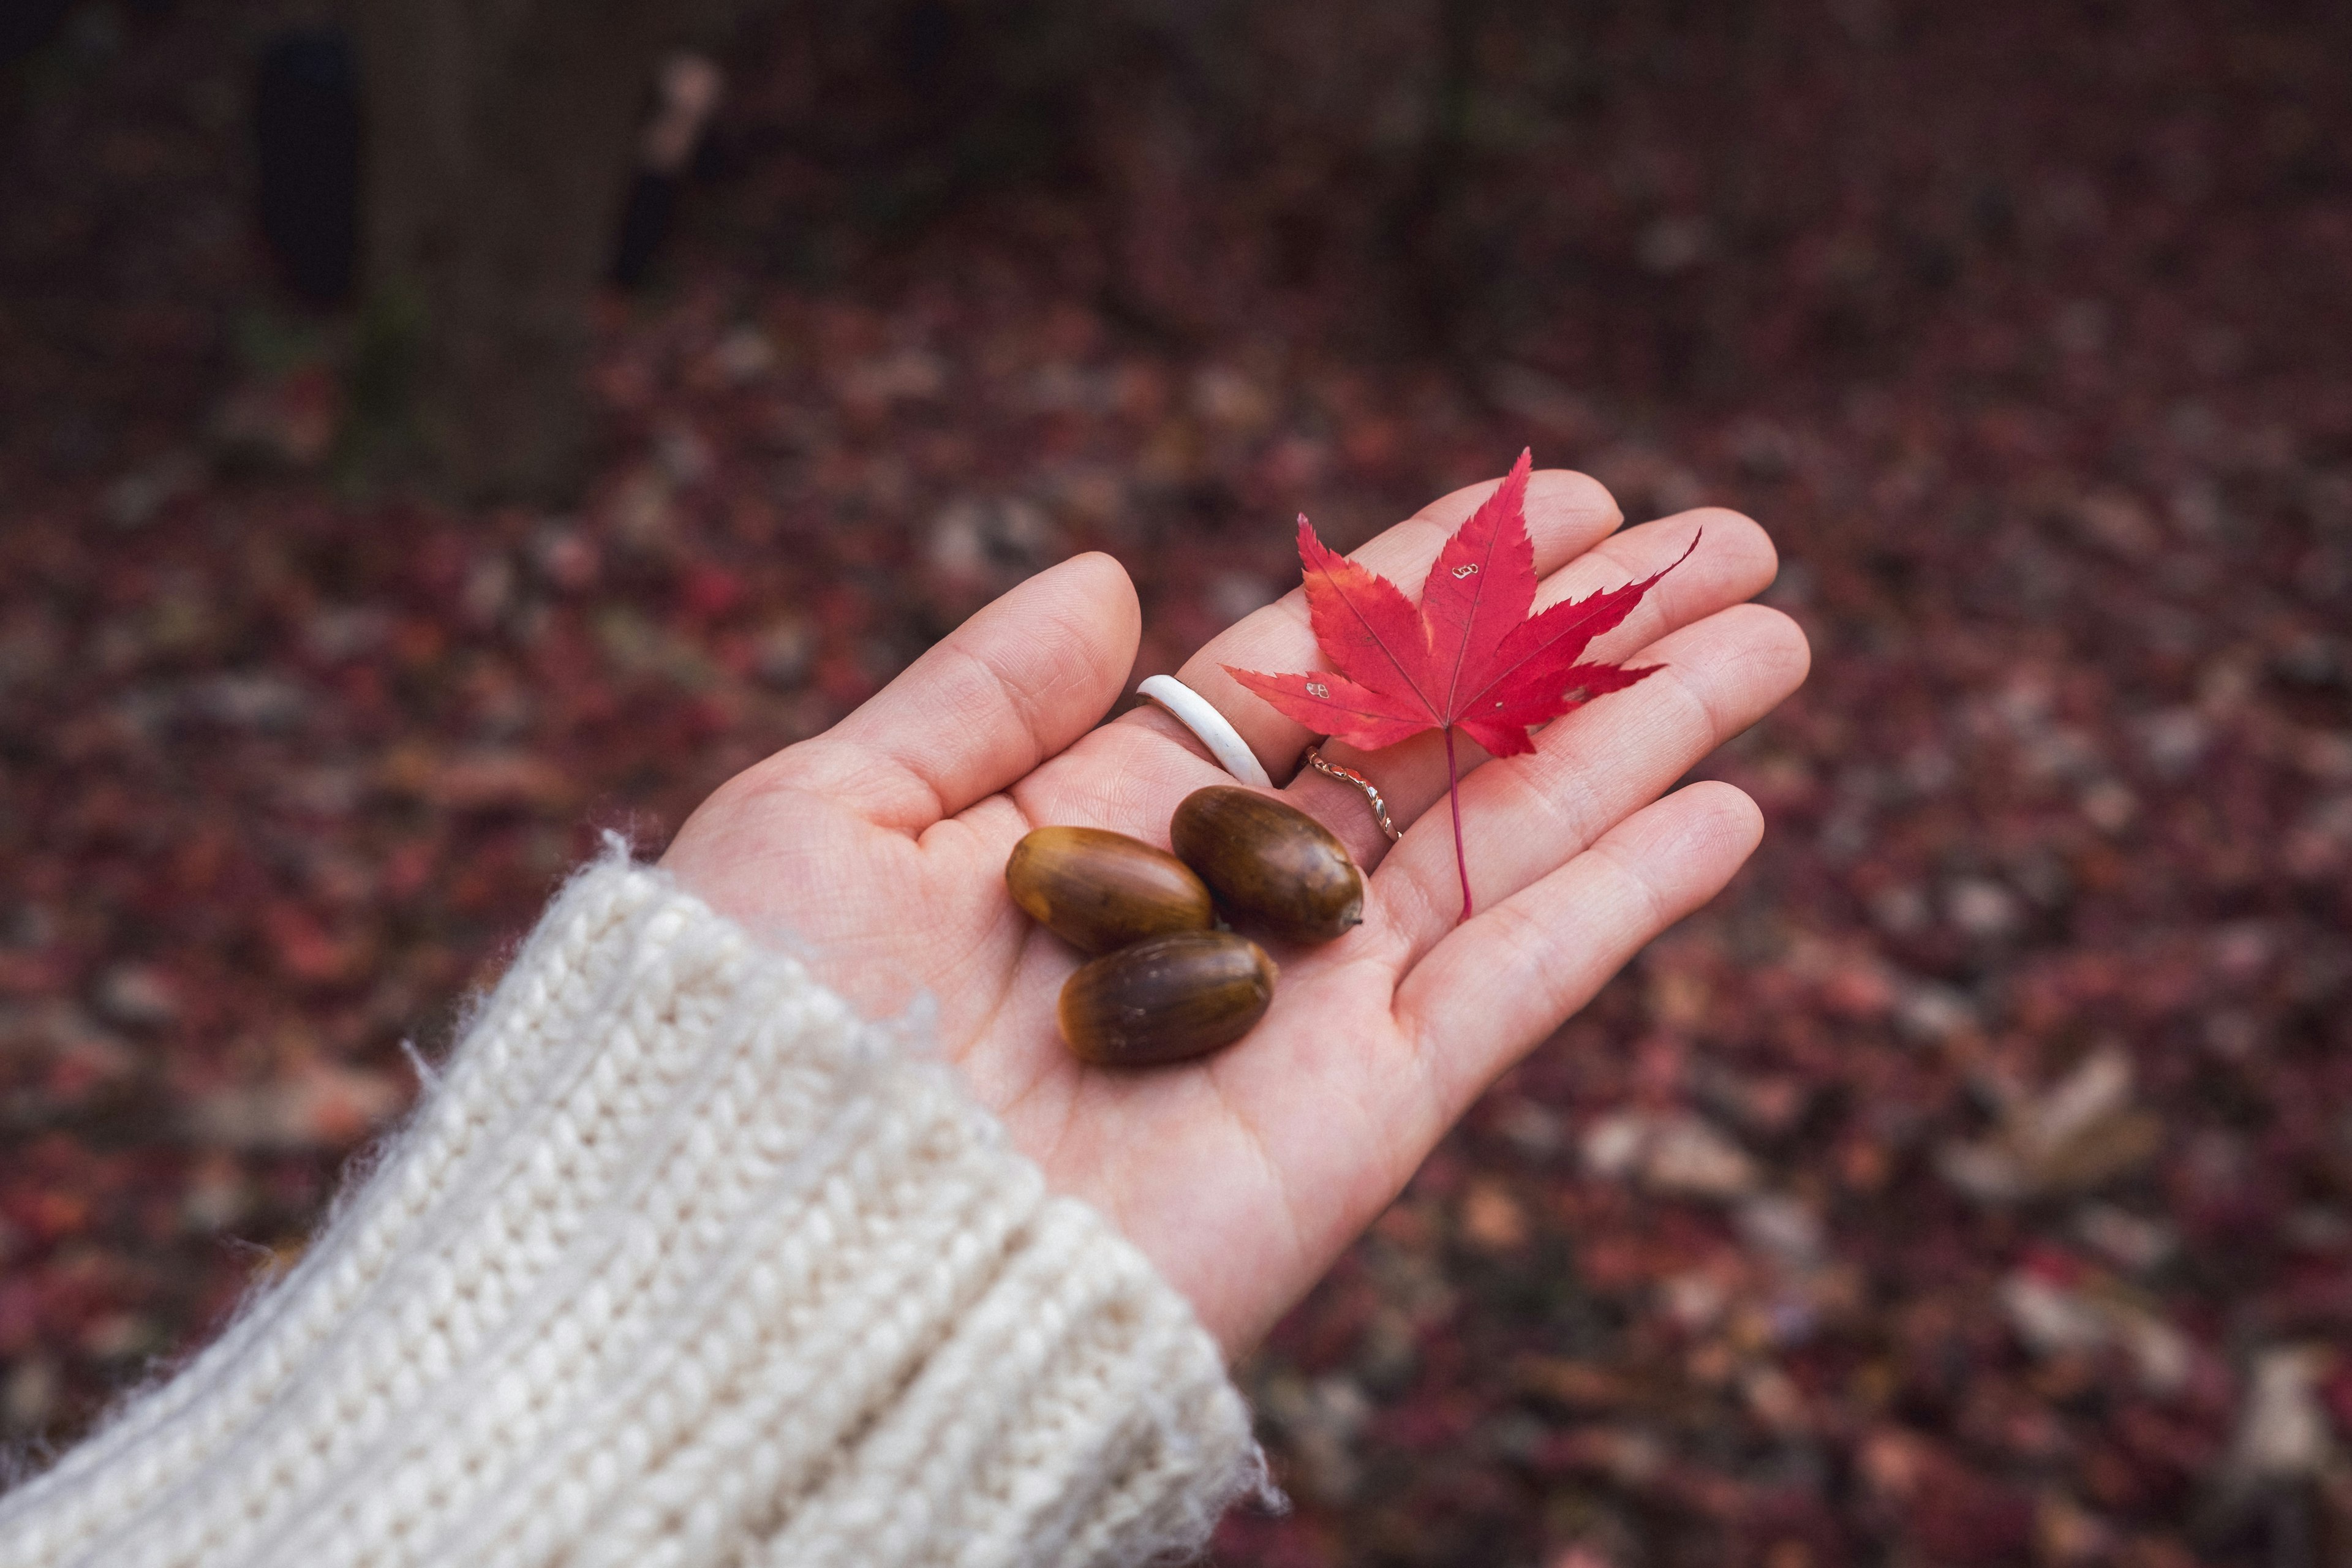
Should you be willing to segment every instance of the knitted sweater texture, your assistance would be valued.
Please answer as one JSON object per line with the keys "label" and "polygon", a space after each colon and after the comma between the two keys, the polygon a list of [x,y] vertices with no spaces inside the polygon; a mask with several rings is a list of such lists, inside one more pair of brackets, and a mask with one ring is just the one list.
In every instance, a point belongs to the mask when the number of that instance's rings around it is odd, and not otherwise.
{"label": "knitted sweater texture", "polygon": [[941,1064],[919,1059],[858,1021],[841,1000],[656,872],[612,860],[583,872],[555,902],[412,1116],[293,1270],[247,1306],[219,1340],[39,1477],[0,1497],[0,1568],[332,1568],[354,1564],[694,1568],[707,1565],[1125,1563],[1196,1550],[1228,1501],[1255,1481],[1246,1414],[1211,1339],[1142,1256],[1087,1206],[1054,1195]]}

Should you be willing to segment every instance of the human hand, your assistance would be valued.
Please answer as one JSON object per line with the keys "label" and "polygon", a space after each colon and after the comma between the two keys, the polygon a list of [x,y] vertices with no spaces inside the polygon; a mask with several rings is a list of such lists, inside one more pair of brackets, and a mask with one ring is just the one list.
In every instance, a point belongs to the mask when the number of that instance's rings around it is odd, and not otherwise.
{"label": "human hand", "polygon": [[[1300,670],[1319,662],[1300,591],[1233,626],[1190,658],[1179,678],[1225,713],[1295,804],[1339,832],[1369,874],[1364,924],[1318,949],[1272,949],[1281,973],[1270,1011],[1237,1045],[1193,1063],[1130,1071],[1082,1065],[1057,1038],[1055,999],[1080,957],[1015,909],[1002,875],[1013,846],[1032,827],[1056,823],[1106,826],[1165,847],[1173,808],[1195,788],[1234,782],[1186,730],[1153,708],[1096,727],[1122,689],[1138,645],[1139,613],[1131,584],[1108,556],[1084,555],[1035,576],[980,612],[837,726],[739,773],[688,818],[663,859],[685,887],[753,930],[787,931],[823,979],[871,1017],[931,994],[940,1048],[1050,1183],[1104,1213],[1189,1300],[1231,1355],[1250,1346],[1398,1193],[1438,1139],[1499,1073],[1579,1008],[1646,942],[1721,889],[1761,837],[1757,806],[1732,785],[1705,782],[1660,797],[1691,766],[1796,689],[1810,663],[1803,635],[1784,615],[1742,602],[1770,583],[1777,556],[1756,523],[1720,510],[1686,513],[1623,531],[1606,490],[1580,474],[1533,474],[1525,508],[1542,583],[1538,608],[1656,572],[1706,529],[1705,546],[1655,588],[1595,654],[1666,666],[1635,689],[1577,710],[1538,731],[1534,754],[1481,763],[1462,780],[1463,822],[1478,913],[1465,923],[1446,812],[1444,746],[1434,732],[1369,755],[1325,748],[1375,780],[1404,837],[1391,848],[1356,790],[1300,765],[1313,735],[1238,687],[1219,667]],[[1492,480],[1449,495],[1353,553],[1398,584],[1418,584],[1444,542],[1494,487]]]}

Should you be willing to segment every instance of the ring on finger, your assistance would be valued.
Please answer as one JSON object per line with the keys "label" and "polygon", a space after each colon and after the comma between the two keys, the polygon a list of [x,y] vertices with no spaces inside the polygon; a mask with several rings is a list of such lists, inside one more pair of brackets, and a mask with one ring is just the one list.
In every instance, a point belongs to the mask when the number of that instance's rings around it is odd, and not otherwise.
{"label": "ring on finger", "polygon": [[1215,761],[1243,784],[1263,788],[1272,788],[1272,782],[1262,763],[1231,722],[1213,704],[1171,675],[1154,675],[1139,683],[1138,694],[1157,703],[1190,731],[1208,748]]}
{"label": "ring on finger", "polygon": [[1325,759],[1317,749],[1311,748],[1306,753],[1306,763],[1318,773],[1350,784],[1360,790],[1367,798],[1378,826],[1391,845],[1401,838],[1402,831],[1392,824],[1385,804],[1377,787],[1360,773]]}

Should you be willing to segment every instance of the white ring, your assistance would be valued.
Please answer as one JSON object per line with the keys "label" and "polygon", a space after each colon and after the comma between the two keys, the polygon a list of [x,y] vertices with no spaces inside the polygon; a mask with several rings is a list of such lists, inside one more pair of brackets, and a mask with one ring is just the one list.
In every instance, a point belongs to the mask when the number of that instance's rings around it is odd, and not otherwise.
{"label": "white ring", "polygon": [[1270,788],[1273,783],[1256,756],[1226,718],[1211,703],[1171,675],[1155,675],[1139,683],[1138,694],[1160,705],[1206,745],[1217,762],[1244,784]]}

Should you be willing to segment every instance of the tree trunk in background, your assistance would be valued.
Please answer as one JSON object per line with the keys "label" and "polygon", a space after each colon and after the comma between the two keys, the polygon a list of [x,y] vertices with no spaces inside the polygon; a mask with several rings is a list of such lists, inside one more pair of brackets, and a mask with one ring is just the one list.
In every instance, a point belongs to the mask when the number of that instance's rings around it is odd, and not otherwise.
{"label": "tree trunk in background", "polygon": [[561,500],[580,480],[590,428],[587,373],[593,298],[606,274],[646,89],[663,48],[681,36],[683,6],[649,0],[352,0],[367,121],[363,218],[368,321],[360,395],[430,481],[468,499]]}

